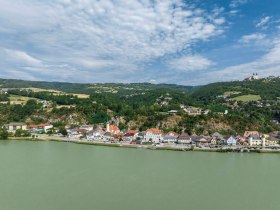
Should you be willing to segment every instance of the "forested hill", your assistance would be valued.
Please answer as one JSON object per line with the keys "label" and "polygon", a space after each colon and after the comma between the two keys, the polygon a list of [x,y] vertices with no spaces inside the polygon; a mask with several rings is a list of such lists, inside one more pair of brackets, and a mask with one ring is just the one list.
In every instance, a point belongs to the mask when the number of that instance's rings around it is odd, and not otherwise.
{"label": "forested hill", "polygon": [[191,97],[201,102],[208,103],[212,101],[210,100],[214,100],[219,96],[226,96],[230,98],[235,98],[239,96],[250,95],[260,96],[261,100],[275,100],[279,99],[280,95],[280,78],[267,78],[263,79],[249,81],[244,81],[224,82],[214,83],[203,86],[192,90]]}
{"label": "forested hill", "polygon": [[0,88],[36,88],[56,90],[73,93],[82,93],[89,94],[107,89],[106,93],[110,93],[110,89],[116,92],[129,92],[129,90],[141,90],[164,89],[168,89],[180,91],[185,92],[189,92],[197,87],[171,84],[162,84],[140,83],[98,83],[90,84],[76,83],[56,82],[34,81],[19,80],[9,79],[0,79]]}
{"label": "forested hill", "polygon": [[224,82],[214,83],[202,86],[187,86],[171,84],[162,84],[140,83],[109,83],[101,84],[103,83],[89,84],[76,83],[56,82],[32,81],[21,80],[7,79],[0,79],[0,88],[37,88],[55,90],[67,92],[72,93],[81,93],[90,94],[96,92],[104,91],[110,94],[110,87],[114,93],[114,91],[119,93],[133,91],[142,90],[167,89],[188,93],[191,93],[192,96],[197,99],[201,98],[207,98],[211,99],[223,94],[227,91],[233,91],[240,92],[243,94],[249,94],[260,95],[264,99],[274,99],[279,97],[280,87],[280,78],[274,78],[270,79],[262,79],[251,81],[244,81]]}
{"label": "forested hill", "polygon": [[[55,82],[46,82],[0,79],[0,124],[14,121],[19,122],[35,123],[50,122],[58,125],[89,124],[103,123],[109,119],[114,119],[120,128],[126,128],[144,130],[151,127],[157,127],[165,131],[171,130],[179,132],[184,131],[190,133],[209,133],[217,131],[225,133],[241,133],[245,130],[258,130],[264,132],[279,130],[280,112],[280,78],[267,78],[251,81],[242,81],[215,83],[198,87],[167,84],[133,83],[129,84],[118,83],[94,84],[86,84]],[[177,114],[169,114],[170,110],[175,110]]]}

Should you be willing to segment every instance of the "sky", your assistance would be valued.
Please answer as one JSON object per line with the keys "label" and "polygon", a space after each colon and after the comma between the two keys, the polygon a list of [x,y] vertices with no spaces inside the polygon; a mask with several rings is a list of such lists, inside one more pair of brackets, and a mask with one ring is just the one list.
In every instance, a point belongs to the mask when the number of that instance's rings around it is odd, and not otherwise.
{"label": "sky", "polygon": [[0,78],[6,78],[31,80],[88,83],[105,83],[109,82],[122,83],[144,82],[189,85],[201,85],[214,82],[225,81],[241,80],[257,72],[260,77],[275,76],[280,76],[280,0],[274,0],[8,0],[0,0]]}

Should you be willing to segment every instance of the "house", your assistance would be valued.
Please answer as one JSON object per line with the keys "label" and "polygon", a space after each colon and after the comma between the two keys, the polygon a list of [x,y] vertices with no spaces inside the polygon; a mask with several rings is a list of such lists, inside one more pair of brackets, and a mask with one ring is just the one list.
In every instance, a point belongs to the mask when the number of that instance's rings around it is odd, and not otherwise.
{"label": "house", "polygon": [[101,129],[93,129],[95,130],[88,131],[87,134],[87,140],[99,140],[97,141],[103,140],[104,134],[105,132]]}
{"label": "house", "polygon": [[178,141],[177,139],[178,144],[190,144],[192,141],[191,136],[189,134],[185,133],[182,134],[178,136]]}
{"label": "house", "polygon": [[109,125],[109,123],[107,123],[106,128],[106,132],[109,132],[113,135],[118,135],[120,133],[120,129],[115,125]]}
{"label": "house", "polygon": [[123,137],[125,141],[130,141],[130,142],[136,139],[136,137],[137,131],[135,130],[128,130],[124,135]]}
{"label": "house", "polygon": [[77,132],[80,130],[77,128],[73,128],[71,129],[67,129],[68,136],[71,138],[80,138],[82,136],[81,133]]}
{"label": "house", "polygon": [[144,137],[144,141],[147,142],[159,143],[161,141],[162,135],[160,130],[156,128],[151,128],[147,130],[146,129]]}
{"label": "house", "polygon": [[179,135],[177,133],[173,132],[170,132],[165,135],[164,136],[162,142],[165,143],[176,143],[177,141],[177,139]]}
{"label": "house", "polygon": [[217,145],[217,139],[212,137],[210,140],[210,144],[213,145]]}
{"label": "house", "polygon": [[215,132],[215,133],[211,135],[211,136],[217,140],[222,140],[224,138],[223,135],[217,132]]}
{"label": "house", "polygon": [[260,133],[257,131],[245,131],[243,137],[246,138],[247,138],[252,135],[255,136],[260,136]]}
{"label": "house", "polygon": [[265,139],[263,136],[262,138],[258,135],[250,135],[247,139],[248,142],[250,146],[265,146]]}
{"label": "house", "polygon": [[103,136],[103,139],[107,141],[113,141],[114,139],[114,137],[111,132],[105,132]]}
{"label": "house", "polygon": [[88,132],[93,130],[93,126],[91,125],[83,125],[79,127],[81,128],[79,129],[84,129],[88,131]]}
{"label": "house", "polygon": [[247,139],[243,137],[245,136],[239,135],[236,137],[238,144],[242,145],[246,145],[249,143],[245,140]]}
{"label": "house", "polygon": [[232,136],[227,136],[229,137],[225,137],[224,140],[225,144],[235,146],[237,143],[237,139],[236,138]]}
{"label": "house", "polygon": [[32,132],[37,132],[42,131],[47,132],[48,130],[53,128],[53,125],[47,124],[46,122],[46,124],[30,125],[26,126],[28,127],[26,128]]}
{"label": "house", "polygon": [[5,124],[4,127],[7,131],[12,132],[14,132],[19,129],[23,130],[27,130],[27,125],[23,123],[19,123],[13,122],[14,123]]}
{"label": "house", "polygon": [[138,139],[143,140],[145,136],[145,132],[139,132],[135,134],[135,138]]}
{"label": "house", "polygon": [[202,114],[202,109],[201,108],[193,107],[187,107],[183,109],[189,116],[197,116]]}
{"label": "house", "polygon": [[125,140],[124,139],[123,137],[124,137],[123,133],[119,133],[117,134],[113,134],[112,137],[113,137],[112,140],[116,142],[121,141]]}
{"label": "house", "polygon": [[280,138],[279,140],[278,132],[273,132],[269,134],[265,134],[263,135],[266,139],[266,145],[274,146],[279,144]]}
{"label": "house", "polygon": [[172,110],[168,111],[168,114],[173,114],[174,115],[178,113],[178,111],[176,110]]}
{"label": "house", "polygon": [[192,144],[199,145],[205,144],[209,143],[208,139],[204,136],[198,136],[194,135],[191,137],[192,141],[191,140]]}

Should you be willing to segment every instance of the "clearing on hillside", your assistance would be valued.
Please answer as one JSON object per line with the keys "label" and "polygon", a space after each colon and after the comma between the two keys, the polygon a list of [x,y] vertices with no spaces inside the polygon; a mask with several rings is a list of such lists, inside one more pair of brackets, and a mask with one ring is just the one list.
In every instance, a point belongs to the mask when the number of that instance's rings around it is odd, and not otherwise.
{"label": "clearing on hillside", "polygon": [[34,98],[21,96],[15,95],[10,95],[9,100],[10,98],[10,103],[13,104],[22,104],[22,105],[26,104],[27,101],[33,99],[38,101],[38,99]]}
{"label": "clearing on hillside", "polygon": [[261,100],[261,99],[260,95],[244,95],[242,96],[241,96],[233,98],[233,100],[246,102],[255,101]]}
{"label": "clearing on hillside", "polygon": [[33,92],[43,92],[58,93],[64,93],[62,92],[57,90],[49,89],[34,88],[33,87],[31,88],[20,88],[23,90],[29,90]]}

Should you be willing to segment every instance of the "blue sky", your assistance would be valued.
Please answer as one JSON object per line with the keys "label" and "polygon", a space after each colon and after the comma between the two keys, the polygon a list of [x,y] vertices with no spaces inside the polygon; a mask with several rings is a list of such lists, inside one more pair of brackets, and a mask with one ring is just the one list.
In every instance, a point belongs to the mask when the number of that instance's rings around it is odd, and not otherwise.
{"label": "blue sky", "polygon": [[139,82],[172,83],[186,85],[199,85],[219,81],[228,81],[242,79],[256,72],[263,77],[271,75],[280,75],[280,0],[274,0],[39,0],[0,0],[0,77],[32,80],[82,82],[92,83],[99,82]]}

